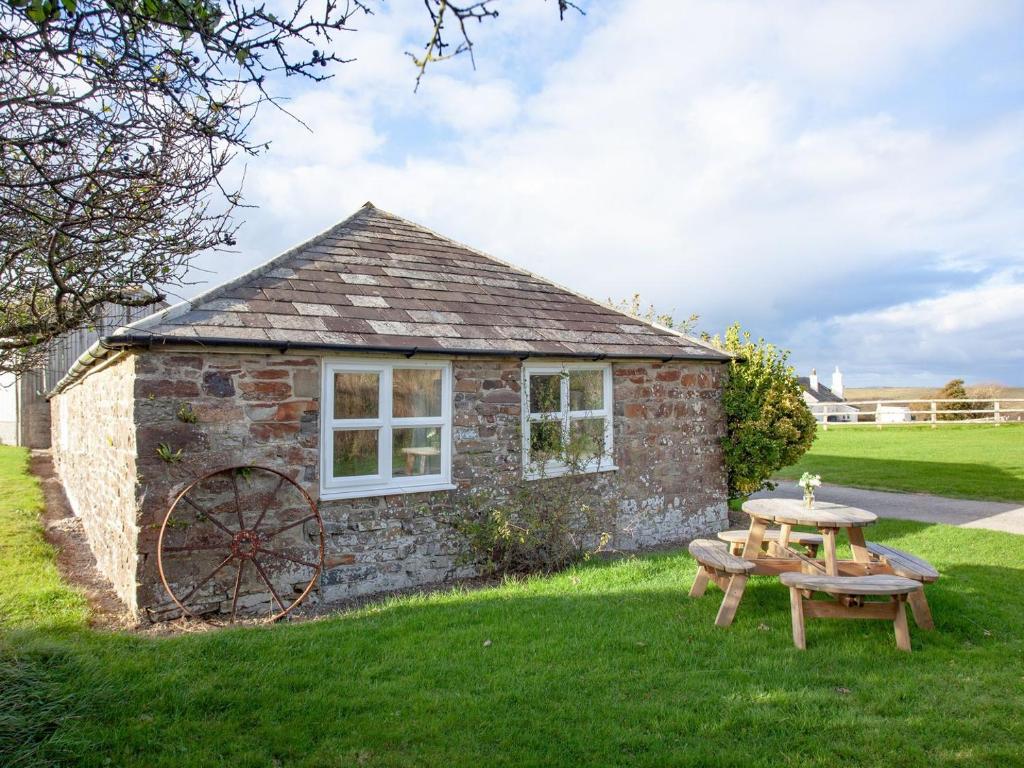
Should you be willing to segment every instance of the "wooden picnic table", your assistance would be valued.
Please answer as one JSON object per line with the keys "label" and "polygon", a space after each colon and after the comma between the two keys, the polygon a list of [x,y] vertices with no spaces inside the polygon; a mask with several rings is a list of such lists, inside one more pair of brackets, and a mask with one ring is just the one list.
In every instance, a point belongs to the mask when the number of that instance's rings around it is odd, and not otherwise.
{"label": "wooden picnic table", "polygon": [[[782,499],[758,499],[745,502],[742,510],[752,518],[740,555],[730,551],[727,542],[736,542],[735,536],[720,536],[721,541],[698,539],[691,542],[688,550],[700,565],[689,596],[700,597],[712,581],[725,592],[715,624],[724,627],[732,623],[750,575],[778,576],[790,590],[794,643],[804,649],[804,617],[892,619],[899,649],[911,649],[903,603],[910,602],[918,626],[928,630],[934,626],[922,585],[933,582],[940,576],[931,565],[908,553],[887,546],[865,541],[863,529],[878,519],[874,513],[840,504],[816,502],[809,506],[802,500]],[[835,541],[840,530],[845,531],[852,548],[853,560],[838,560]],[[794,535],[793,526],[812,527],[820,533],[824,560],[816,559],[818,537]],[[797,545],[815,544],[810,556],[790,545],[792,537]],[[865,601],[866,596],[888,596],[889,602]],[[828,594],[831,600],[812,600],[814,593]],[[778,524],[780,529],[769,534],[769,525]]]}
{"label": "wooden picnic table", "polygon": [[[872,557],[866,545],[862,529],[878,520],[875,514],[858,508],[826,502],[815,502],[809,508],[803,500],[789,499],[758,499],[746,501],[741,509],[752,518],[742,556],[755,564],[754,574],[775,575],[789,571],[800,570],[805,564],[829,576],[846,575],[865,575],[871,572]],[[789,536],[794,525],[816,528],[823,537],[824,562],[808,557],[789,547]],[[853,552],[853,561],[839,561],[836,552],[836,536],[840,529],[845,530]],[[779,541],[771,543],[767,552],[761,550],[765,534],[771,524],[780,525]]]}

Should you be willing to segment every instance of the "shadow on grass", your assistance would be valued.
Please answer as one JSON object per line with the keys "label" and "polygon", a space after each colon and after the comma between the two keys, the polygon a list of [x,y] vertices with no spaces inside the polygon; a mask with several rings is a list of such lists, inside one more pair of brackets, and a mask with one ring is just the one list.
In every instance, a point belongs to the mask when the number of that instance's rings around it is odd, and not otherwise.
{"label": "shadow on grass", "polygon": [[920,492],[952,497],[982,499],[1012,503],[1024,501],[1024,479],[999,467],[977,463],[936,462],[903,460],[886,458],[869,458],[812,453],[807,455],[797,464],[782,471],[779,476],[789,479],[798,478],[803,471],[812,471],[822,475],[829,482],[866,488]]}
{"label": "shadow on grass", "polygon": [[[14,664],[21,723],[39,722],[35,732],[18,740],[5,722],[9,764],[100,764],[107,758],[115,765],[447,765],[774,764],[831,765],[867,754],[898,754],[900,765],[976,764],[1013,755],[1022,730],[1021,698],[1009,692],[1005,660],[1019,651],[1024,620],[1014,606],[1021,594],[1020,569],[935,560],[944,577],[927,589],[939,629],[931,634],[912,629],[914,654],[898,653],[889,624],[819,620],[808,624],[808,652],[791,647],[787,591],[773,578],[753,578],[733,627],[725,630],[712,626],[722,594],[712,587],[701,600],[685,596],[696,569],[687,554],[670,554],[591,564],[553,577],[489,589],[394,600],[330,619],[261,629],[241,629],[157,639],[122,634],[11,632],[4,661]],[[897,521],[878,526],[885,539],[910,538],[943,550],[947,528]],[[994,542],[980,533],[967,540]]]}

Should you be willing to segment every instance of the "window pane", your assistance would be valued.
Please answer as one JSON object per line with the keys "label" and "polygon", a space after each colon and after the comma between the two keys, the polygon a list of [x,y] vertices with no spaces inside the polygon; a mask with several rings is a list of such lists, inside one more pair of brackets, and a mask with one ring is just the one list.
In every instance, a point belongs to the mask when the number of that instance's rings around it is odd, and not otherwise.
{"label": "window pane", "polygon": [[530,461],[541,461],[559,457],[562,447],[562,422],[555,420],[532,422],[530,426]]}
{"label": "window pane", "polygon": [[442,401],[442,371],[438,369],[394,369],[393,374],[393,416],[398,418],[411,417],[435,417],[441,415]]}
{"label": "window pane", "polygon": [[546,413],[559,412],[561,408],[561,376],[557,374],[541,374],[529,376],[530,404],[530,413]]}
{"label": "window pane", "polygon": [[378,430],[334,430],[333,477],[351,477],[378,474]]}
{"label": "window pane", "polygon": [[375,372],[337,372],[334,376],[334,419],[377,418],[379,405],[379,374]]}
{"label": "window pane", "polygon": [[604,406],[604,375],[602,370],[580,370],[569,372],[569,380],[570,410],[576,411],[591,410],[601,410]]}
{"label": "window pane", "polygon": [[570,444],[569,451],[573,458],[586,460],[604,455],[605,451],[605,418],[593,418],[591,419],[571,419],[570,424]]}
{"label": "window pane", "polygon": [[393,464],[392,473],[394,477],[402,477],[426,475],[439,475],[441,471],[441,429],[437,427],[415,427],[411,428],[394,428],[393,433]]}

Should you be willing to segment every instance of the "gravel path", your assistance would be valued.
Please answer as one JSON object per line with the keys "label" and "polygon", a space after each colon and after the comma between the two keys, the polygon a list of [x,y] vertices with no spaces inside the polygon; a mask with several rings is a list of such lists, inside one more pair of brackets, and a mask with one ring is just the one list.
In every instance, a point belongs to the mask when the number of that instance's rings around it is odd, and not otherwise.
{"label": "gravel path", "polygon": [[[816,499],[858,507],[873,512],[881,517],[897,518],[934,523],[941,523],[971,528],[981,528],[1024,535],[1024,507],[1018,504],[960,499],[915,493],[900,493],[868,490],[850,487],[826,484],[816,491]],[[783,481],[775,491],[757,493],[754,498],[801,498],[802,492],[793,481]]]}

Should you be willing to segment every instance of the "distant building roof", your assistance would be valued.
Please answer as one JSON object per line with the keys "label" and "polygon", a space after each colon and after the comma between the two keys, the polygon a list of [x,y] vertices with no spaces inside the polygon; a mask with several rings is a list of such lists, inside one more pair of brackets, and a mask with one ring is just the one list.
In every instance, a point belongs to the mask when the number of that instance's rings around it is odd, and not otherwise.
{"label": "distant building roof", "polygon": [[184,342],[359,349],[455,353],[728,360],[729,354],[675,331],[641,321],[368,204],[329,230],[236,279],[115,332],[107,342]]}
{"label": "distant building roof", "polygon": [[816,390],[812,389],[810,385],[810,377],[798,377],[799,382],[804,391],[818,402],[824,402],[841,403],[845,400],[838,396],[830,389],[819,382]]}

